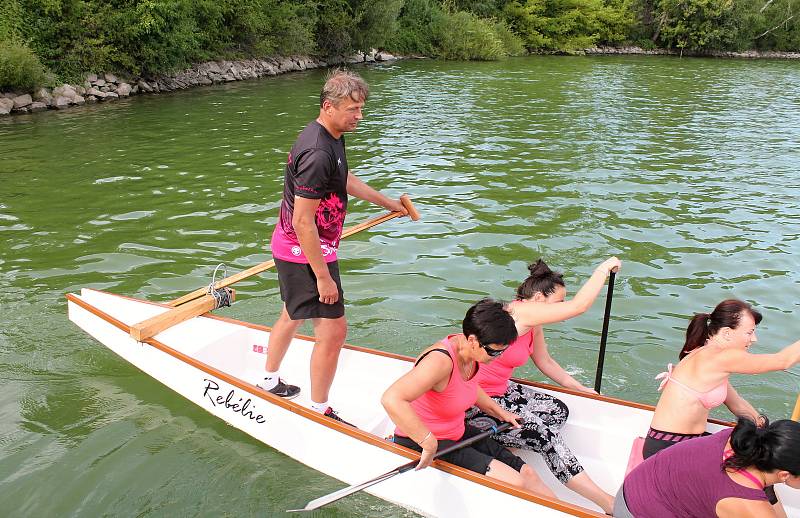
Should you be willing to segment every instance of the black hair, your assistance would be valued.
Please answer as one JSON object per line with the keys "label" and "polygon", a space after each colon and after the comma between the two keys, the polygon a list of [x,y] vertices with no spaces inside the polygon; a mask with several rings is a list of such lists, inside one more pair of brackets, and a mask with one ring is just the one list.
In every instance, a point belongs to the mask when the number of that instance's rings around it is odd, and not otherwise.
{"label": "black hair", "polygon": [[746,312],[750,314],[757,325],[761,322],[763,316],[748,303],[737,299],[727,299],[717,305],[712,313],[699,313],[694,316],[687,327],[685,344],[679,355],[680,360],[693,350],[704,345],[708,338],[715,335],[721,328],[726,327],[735,329],[739,326],[742,314]]}
{"label": "black hair", "polygon": [[490,298],[484,298],[469,308],[462,323],[462,330],[465,338],[473,334],[481,345],[495,344],[500,345],[510,345],[517,337],[517,331],[514,320],[504,307],[503,303]]}
{"label": "black hair", "polygon": [[723,468],[729,468],[734,470],[754,467],[760,471],[769,472],[776,470],[784,470],[795,476],[800,475],[800,423],[792,420],[780,420],[770,424],[767,419],[764,426],[759,428],[751,419],[744,417],[739,417],[738,422],[733,431],[730,440],[734,455],[724,462]]}
{"label": "black hair", "polygon": [[538,259],[535,263],[528,265],[529,275],[518,287],[516,296],[518,300],[524,300],[533,297],[537,292],[541,292],[544,296],[548,296],[555,292],[558,286],[565,287],[562,273],[553,271],[549,267],[542,259]]}

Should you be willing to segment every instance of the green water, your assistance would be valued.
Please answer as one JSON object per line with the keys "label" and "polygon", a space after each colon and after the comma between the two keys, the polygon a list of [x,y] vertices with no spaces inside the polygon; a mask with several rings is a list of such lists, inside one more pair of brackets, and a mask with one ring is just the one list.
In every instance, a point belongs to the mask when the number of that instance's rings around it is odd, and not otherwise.
{"label": "green water", "polygon": [[[607,255],[619,255],[625,264],[617,280],[603,392],[648,404],[657,400],[653,376],[677,356],[688,317],[732,295],[752,301],[764,314],[756,351],[771,352],[799,338],[800,164],[800,69],[795,62],[616,57],[535,57],[492,63],[404,62],[361,70],[373,89],[363,124],[348,140],[348,160],[360,176],[391,195],[409,192],[423,216],[421,223],[394,220],[346,240],[340,251],[350,326],[348,342],[411,355],[453,329],[470,303],[487,294],[509,300],[531,261],[541,256],[563,271],[572,293]],[[261,80],[0,120],[0,380],[0,516],[273,516],[341,486],[228,426],[119,359],[67,321],[64,294],[87,286],[164,302],[208,282],[214,265],[224,261],[232,273],[269,259],[268,240],[277,215],[286,153],[300,129],[315,116],[322,71],[312,71]],[[585,384],[593,383],[603,306],[602,297],[585,316],[546,329],[552,355]],[[800,387],[796,367],[791,371],[733,380],[741,394],[773,417],[787,417]],[[281,308],[275,274],[268,273],[237,285],[238,303],[219,314],[271,325]],[[319,516],[396,516],[403,512],[366,494],[337,503]],[[383,210],[355,202],[347,221],[352,225]],[[521,374],[543,379],[530,367]]]}

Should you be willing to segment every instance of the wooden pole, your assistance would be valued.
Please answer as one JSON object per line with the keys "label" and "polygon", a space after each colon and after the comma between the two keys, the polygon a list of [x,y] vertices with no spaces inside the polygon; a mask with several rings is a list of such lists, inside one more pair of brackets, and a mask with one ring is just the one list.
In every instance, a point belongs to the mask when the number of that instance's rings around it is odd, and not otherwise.
{"label": "wooden pole", "polygon": [[[218,289],[229,286],[242,280],[272,268],[275,265],[274,260],[269,260],[238,273],[225,278],[217,282],[214,287]],[[343,239],[364,230],[384,222],[405,215],[400,212],[390,212],[376,217],[344,230],[341,237]],[[176,307],[202,296],[208,292],[208,288],[204,287],[196,290],[169,302],[167,304],[171,306]],[[410,199],[407,195],[401,195],[400,200],[413,221],[419,220],[420,216]]]}
{"label": "wooden pole", "polygon": [[800,394],[798,394],[798,395],[794,409],[792,414],[791,419],[796,421],[800,421]]}
{"label": "wooden pole", "polygon": [[[130,336],[136,340],[141,342],[177,324],[194,317],[216,309],[216,299],[212,296],[206,293],[205,295],[179,307],[171,309],[166,312],[131,326],[130,331]],[[235,290],[231,290],[231,302],[235,301]]]}
{"label": "wooden pole", "polygon": [[[173,309],[132,326],[130,336],[138,341],[142,341],[155,335],[181,322],[216,309],[216,301],[209,293],[209,288],[201,288],[168,303]],[[221,280],[214,285],[215,290],[223,289],[246,278],[262,272],[275,266],[274,260],[270,260]],[[344,238],[381,223],[403,215],[403,212],[390,212],[344,230],[341,237]],[[406,194],[399,199],[413,221],[419,220],[419,214]]]}

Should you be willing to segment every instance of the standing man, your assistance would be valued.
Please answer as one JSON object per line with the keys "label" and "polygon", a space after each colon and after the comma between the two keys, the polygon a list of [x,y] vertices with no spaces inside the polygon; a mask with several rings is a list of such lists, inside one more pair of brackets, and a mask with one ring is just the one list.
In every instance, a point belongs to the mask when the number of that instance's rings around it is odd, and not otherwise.
{"label": "standing man", "polygon": [[369,93],[367,83],[355,73],[336,69],[329,74],[321,92],[319,116],[302,131],[291,149],[285,171],[285,180],[279,220],[272,236],[271,247],[278,274],[283,309],[269,336],[265,379],[257,386],[273,394],[288,398],[297,397],[301,388],[285,383],[279,376],[279,368],[294,335],[305,319],[312,319],[315,341],[310,367],[312,409],[336,420],[343,421],[328,404],[328,396],[336,371],[339,354],[345,340],[347,328],[337,257],[337,250],[343,227],[349,194],[391,210],[407,213],[400,201],[391,199],[370,187],[349,171],[346,159],[344,133],[354,131],[362,117],[362,109]]}

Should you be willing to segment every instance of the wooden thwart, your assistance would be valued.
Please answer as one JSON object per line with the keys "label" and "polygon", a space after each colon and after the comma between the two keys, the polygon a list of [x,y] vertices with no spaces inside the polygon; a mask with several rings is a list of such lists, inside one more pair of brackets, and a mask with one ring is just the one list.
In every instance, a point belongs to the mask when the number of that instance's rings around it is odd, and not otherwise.
{"label": "wooden thwart", "polygon": [[[138,341],[143,341],[177,324],[194,317],[216,309],[217,300],[207,293],[205,295],[179,307],[170,310],[166,312],[131,326],[130,331],[130,336]],[[235,299],[235,290],[231,290],[230,300],[232,303]]]}
{"label": "wooden thwart", "polygon": [[[216,301],[209,293],[209,287],[203,287],[166,304],[174,308],[165,313],[131,326],[130,336],[138,341],[143,341],[181,322],[208,312],[216,308]],[[274,260],[270,260],[225,278],[214,284],[214,290],[222,289],[242,280],[272,268],[275,264]],[[404,215],[400,212],[390,212],[366,221],[344,230],[341,237],[342,239],[379,224]],[[418,221],[420,215],[407,195],[403,195],[399,198],[412,221]]]}

